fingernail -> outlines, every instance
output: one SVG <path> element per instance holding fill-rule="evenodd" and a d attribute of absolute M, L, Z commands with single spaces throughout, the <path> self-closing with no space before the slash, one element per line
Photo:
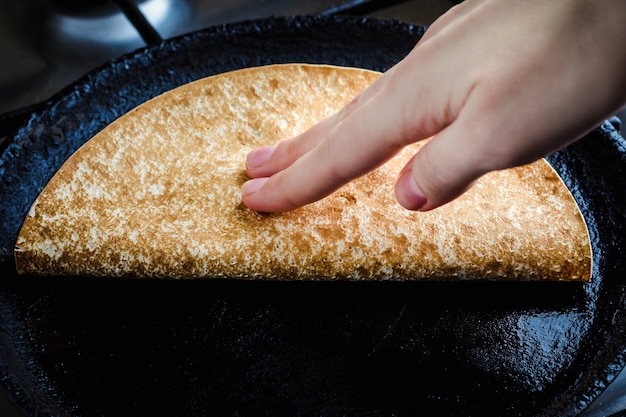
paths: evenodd
<path fill-rule="evenodd" d="M 277 146 L 268 146 L 264 147 L 258 148 L 249 152 L 246 157 L 246 169 L 255 169 L 260 167 L 267 162 L 275 150 Z"/>
<path fill-rule="evenodd" d="M 427 200 L 426 198 L 418 187 L 413 178 L 412 172 L 408 171 L 399 178 L 396 188 L 396 197 L 399 203 L 405 208 L 409 210 L 418 210 L 426 204 Z"/>
<path fill-rule="evenodd" d="M 247 196 L 251 195 L 255 193 L 264 185 L 268 178 L 255 178 L 257 179 L 252 179 L 245 182 L 242 187 L 241 190 L 242 196 Z"/>

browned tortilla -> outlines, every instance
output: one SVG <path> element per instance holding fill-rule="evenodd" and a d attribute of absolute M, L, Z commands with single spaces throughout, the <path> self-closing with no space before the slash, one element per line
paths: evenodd
<path fill-rule="evenodd" d="M 57 172 L 34 203 L 23 224 L 15 249 L 17 272 L 27 274 L 170 278 L 216 278 L 282 280 L 458 280 L 462 279 L 590 281 L 591 272 L 591 246 L 585 222 L 569 190 L 544 159 L 523 167 L 487 174 L 463 197 L 428 213 L 414 213 L 401 208 L 394 199 L 393 187 L 399 170 L 420 145 L 409 147 L 381 168 L 349 184 L 326 199 L 287 213 L 270 215 L 253 212 L 242 204 L 240 190 L 245 179 L 245 156 L 250 150 L 292 137 L 334 113 L 381 74 L 361 69 L 295 64 L 252 68 L 210 77 L 183 86 L 152 99 L 115 121 L 80 148 Z"/>

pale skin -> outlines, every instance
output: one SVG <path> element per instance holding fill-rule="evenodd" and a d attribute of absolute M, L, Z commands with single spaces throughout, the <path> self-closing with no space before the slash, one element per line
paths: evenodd
<path fill-rule="evenodd" d="M 378 167 L 407 145 L 433 137 L 399 174 L 395 187 L 396 199 L 405 209 L 423 211 L 432 210 L 458 197 L 485 173 L 532 162 L 576 141 L 626 104 L 626 0 L 467 0 L 451 9 L 430 26 L 423 37 L 409 54 L 339 112 L 296 137 L 273 146 L 252 150 L 246 158 L 246 171 L 251 179 L 242 186 L 242 200 L 250 209 L 261 212 L 281 212 L 295 209 L 323 198 L 350 181 Z"/>

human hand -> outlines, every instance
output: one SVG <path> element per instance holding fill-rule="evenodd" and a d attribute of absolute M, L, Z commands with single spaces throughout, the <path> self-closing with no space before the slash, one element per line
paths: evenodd
<path fill-rule="evenodd" d="M 296 137 L 272 147 L 256 149 L 248 154 L 246 168 L 251 179 L 242 186 L 242 200 L 249 208 L 262 212 L 278 212 L 291 210 L 325 197 L 346 183 L 380 166 L 408 144 L 433 137 L 400 172 L 395 191 L 398 202 L 407 209 L 424 211 L 436 208 L 462 194 L 477 178 L 490 171 L 525 164 L 551 153 L 578 139 L 626 103 L 626 28 L 626 3 L 622 0 L 572 0 L 542 1 L 466 0 L 445 14 L 432 25 L 408 56 L 388 71 L 339 112 Z"/>

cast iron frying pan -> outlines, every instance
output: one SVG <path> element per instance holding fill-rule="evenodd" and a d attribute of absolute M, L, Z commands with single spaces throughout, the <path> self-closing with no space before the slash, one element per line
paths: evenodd
<path fill-rule="evenodd" d="M 107 279 L 17 277 L 11 255 L 21 221 L 42 187 L 71 153 L 110 122 L 153 96 L 195 79 L 238 68 L 284 62 L 328 63 L 384 71 L 406 55 L 423 33 L 423 28 L 398 22 L 332 17 L 295 17 L 236 23 L 200 31 L 134 52 L 96 70 L 55 96 L 32 116 L 3 148 L 0 163 L 0 254 L 4 276 L 0 281 L 0 386 L 28 416 L 82 417 L 130 415 L 241 416 L 411 416 L 430 409 L 447 416 L 573 416 L 585 408 L 623 367 L 625 316 L 623 285 L 626 201 L 623 196 L 625 157 L 624 139 L 607 122 L 576 144 L 548 158 L 575 195 L 589 225 L 594 249 L 593 281 L 589 284 L 468 282 L 410 283 L 171 281 L 142 281 Z"/>

